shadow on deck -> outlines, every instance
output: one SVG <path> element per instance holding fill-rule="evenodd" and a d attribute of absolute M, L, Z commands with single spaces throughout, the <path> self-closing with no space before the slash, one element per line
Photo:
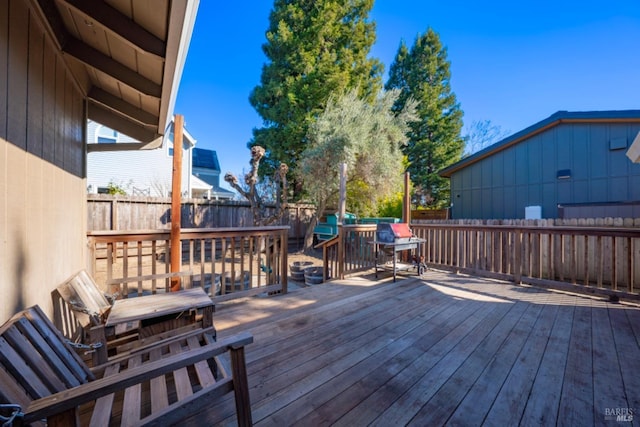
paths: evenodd
<path fill-rule="evenodd" d="M 640 358 L 640 307 L 606 300 L 431 270 L 422 281 L 413 275 L 393 283 L 388 279 L 377 280 L 363 277 L 321 284 L 270 298 L 255 297 L 217 304 L 214 322 L 221 338 L 240 331 L 250 331 L 256 340 L 246 350 L 253 419 L 257 425 L 429 425 L 608 425 L 640 409 L 640 376 L 637 369 Z M 235 424 L 233 400 L 226 400 L 212 408 L 210 419 L 199 417 L 195 424 Z"/>

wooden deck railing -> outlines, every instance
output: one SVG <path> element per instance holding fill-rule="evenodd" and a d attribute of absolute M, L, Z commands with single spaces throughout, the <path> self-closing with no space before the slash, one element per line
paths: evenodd
<path fill-rule="evenodd" d="M 426 224 L 412 223 L 411 228 L 416 236 L 425 239 L 425 243 L 419 245 L 417 253 L 424 256 L 428 266 L 444 268 L 454 271 L 523 283 L 606 294 L 624 294 L 640 299 L 640 228 L 573 226 L 476 225 L 459 224 Z M 342 278 L 347 275 L 373 268 L 375 264 L 373 248 L 368 242 L 375 239 L 376 225 L 345 225 L 339 228 L 339 236 L 318 246 L 323 248 L 325 277 Z"/>
<path fill-rule="evenodd" d="M 284 226 L 267 227 L 219 228 L 199 229 L 181 229 L 182 263 L 180 273 L 170 273 L 170 234 L 168 230 L 119 232 L 115 231 L 96 231 L 87 233 L 92 274 L 98 284 L 112 292 L 117 291 L 126 296 L 170 291 L 170 277 L 180 276 L 183 280 L 183 287 L 201 286 L 213 297 L 220 300 L 266 292 L 287 292 L 287 245 L 288 227 Z"/>
<path fill-rule="evenodd" d="M 338 227 L 338 236 L 322 243 L 317 247 L 322 247 L 323 251 L 324 281 L 330 277 L 344 279 L 345 275 L 360 272 L 374 268 L 375 264 L 375 253 L 374 248 L 369 242 L 375 240 L 376 224 L 357 224 L 353 225 L 343 225 Z"/>
<path fill-rule="evenodd" d="M 518 283 L 573 288 L 580 287 L 588 291 L 598 291 L 606 294 L 619 293 L 639 295 L 640 272 L 637 267 L 640 262 L 640 229 L 608 227 L 575 227 L 555 226 L 551 227 L 488 225 L 416 224 L 411 224 L 413 233 L 427 241 L 418 249 L 430 266 L 444 267 L 453 270 L 514 281 Z"/>

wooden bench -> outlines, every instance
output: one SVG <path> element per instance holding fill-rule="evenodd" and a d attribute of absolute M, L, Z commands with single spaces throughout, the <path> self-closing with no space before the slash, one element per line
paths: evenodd
<path fill-rule="evenodd" d="M 233 391 L 235 396 L 236 410 L 239 426 L 252 424 L 244 351 L 244 347 L 254 341 L 250 334 L 244 333 L 222 340 L 214 341 L 211 328 L 186 333 L 134 351 L 126 356 L 117 356 L 108 363 L 91 368 L 85 365 L 37 305 L 15 315 L 0 328 L 0 403 L 19 405 L 23 424 L 37 423 L 46 418 L 48 426 L 109 425 L 168 425 L 177 423 L 212 406 L 216 398 Z M 225 354 L 230 359 L 230 373 L 218 359 Z"/>
<path fill-rule="evenodd" d="M 152 341 L 155 335 L 163 338 L 172 333 L 178 334 L 188 330 L 213 327 L 214 303 L 201 288 L 188 289 L 169 293 L 162 293 L 109 301 L 88 273 L 82 269 L 55 289 L 52 295 L 54 310 L 54 323 L 68 340 L 82 344 L 102 343 L 103 347 L 93 351 L 94 364 L 104 363 L 108 356 L 129 350 L 137 345 L 139 340 Z"/>

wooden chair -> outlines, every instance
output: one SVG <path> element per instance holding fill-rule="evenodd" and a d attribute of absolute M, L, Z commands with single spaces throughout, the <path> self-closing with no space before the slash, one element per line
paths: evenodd
<path fill-rule="evenodd" d="M 134 352 L 126 356 L 118 356 L 106 364 L 88 368 L 66 342 L 64 338 L 37 305 L 15 315 L 0 328 L 0 404 L 19 404 L 23 424 L 37 423 L 45 418 L 48 426 L 109 425 L 170 425 L 210 407 L 215 398 L 234 391 L 238 425 L 252 425 L 244 351 L 244 346 L 254 341 L 250 334 L 244 333 L 216 342 L 211 335 L 211 328 L 193 331 Z M 219 359 L 226 354 L 230 361 L 230 370 Z"/>

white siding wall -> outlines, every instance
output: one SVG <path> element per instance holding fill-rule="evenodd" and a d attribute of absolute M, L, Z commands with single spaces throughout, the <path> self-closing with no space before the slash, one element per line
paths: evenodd
<path fill-rule="evenodd" d="M 98 187 L 107 187 L 112 182 L 124 188 L 129 194 L 133 193 L 134 186 L 137 190 L 149 191 L 150 196 L 166 197 L 171 192 L 173 157 L 169 155 L 169 149 L 174 144 L 167 142 L 162 148 L 147 150 L 100 152 L 93 152 L 88 154 L 87 176 L 87 184 L 95 193 Z M 182 194 L 187 193 L 190 197 L 191 157 L 191 144 L 184 143 L 183 150 L 182 183 L 181 182 Z M 90 143 L 98 140 L 96 134 L 101 126 L 93 122 L 89 122 L 88 129 L 88 139 Z M 118 142 L 132 142 L 128 137 L 118 134 Z"/>

